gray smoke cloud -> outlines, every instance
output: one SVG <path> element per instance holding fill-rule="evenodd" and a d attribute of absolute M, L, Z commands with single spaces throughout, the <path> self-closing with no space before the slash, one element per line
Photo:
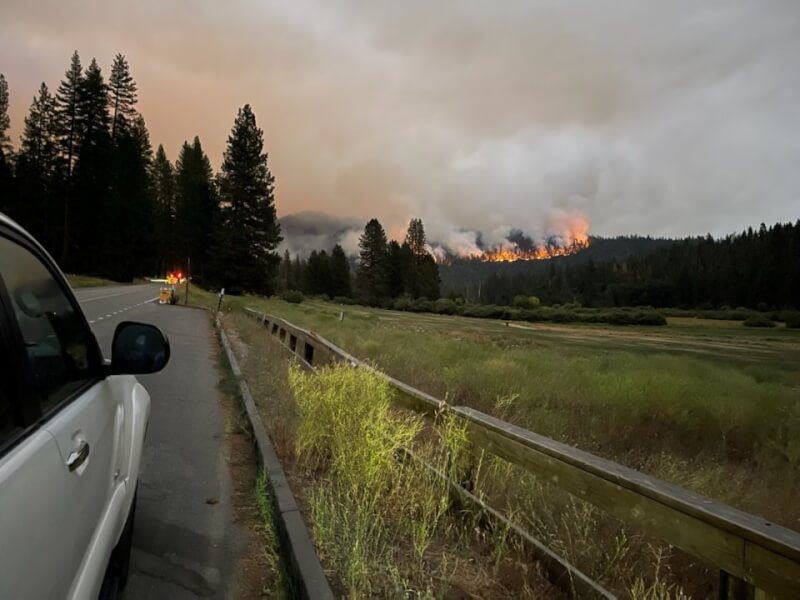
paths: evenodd
<path fill-rule="evenodd" d="M 280 219 L 282 233 L 284 240 L 279 248 L 281 252 L 288 250 L 292 256 L 307 257 L 312 250 L 323 250 L 330 252 L 335 244 L 341 245 L 347 254 L 353 256 L 358 255 L 358 240 L 366 224 L 359 219 L 340 217 L 313 211 L 306 211 L 285 216 Z"/>
<path fill-rule="evenodd" d="M 731 232 L 759 222 L 797 219 L 800 182 L 800 8 L 796 0 L 618 1 L 453 0 L 396 2 L 239 0 L 216 2 L 141 0 L 134 2 L 4 0 L 0 5 L 0 66 L 11 86 L 13 130 L 18 135 L 32 96 L 43 78 L 54 88 L 76 47 L 86 61 L 96 55 L 106 66 L 117 51 L 127 54 L 140 87 L 141 107 L 155 142 L 164 142 L 173 159 L 182 141 L 198 133 L 217 166 L 237 107 L 250 101 L 264 130 L 276 183 L 279 215 L 315 210 L 362 220 L 378 216 L 393 237 L 399 237 L 411 216 L 422 217 L 430 237 L 455 248 L 475 245 L 478 230 L 486 243 L 501 242 L 516 228 L 535 240 L 548 235 L 573 213 L 585 215 L 597 235 L 628 233 L 674 236 Z"/>

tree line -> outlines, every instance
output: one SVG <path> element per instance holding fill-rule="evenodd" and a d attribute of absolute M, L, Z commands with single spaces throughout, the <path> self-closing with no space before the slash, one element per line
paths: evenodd
<path fill-rule="evenodd" d="M 325 295 L 331 298 L 352 299 L 361 303 L 376 306 L 390 306 L 393 300 L 401 297 L 434 300 L 440 297 L 440 282 L 438 265 L 427 249 L 426 235 L 421 219 L 414 218 L 410 221 L 404 241 L 388 240 L 387 233 L 377 218 L 369 220 L 359 240 L 359 254 L 356 265 L 349 259 L 341 245 L 335 245 L 329 253 L 325 249 L 312 251 L 307 258 L 297 255 L 293 259 L 287 249 L 279 268 L 278 285 L 282 291 L 296 290 L 311 295 Z M 355 266 L 355 277 L 351 274 Z"/>
<path fill-rule="evenodd" d="M 275 249 L 281 240 L 274 202 L 274 179 L 268 168 L 262 130 L 257 127 L 255 116 L 249 104 L 239 110 L 226 146 L 221 171 L 216 175 L 198 137 L 183 144 L 174 165 L 160 144 L 154 154 L 144 118 L 137 110 L 138 89 L 125 56 L 114 57 L 107 82 L 95 58 L 85 69 L 76 51 L 55 93 L 43 82 L 30 107 L 17 150 L 9 140 L 8 83 L 0 73 L 0 210 L 28 229 L 68 272 L 96 275 L 120 281 L 190 268 L 195 280 L 214 286 L 270 294 L 280 258 Z"/>
<path fill-rule="evenodd" d="M 800 308 L 800 221 L 767 227 L 763 223 L 758 230 L 751 229 L 719 239 L 708 237 L 681 240 L 647 254 L 580 263 L 572 260 L 553 261 L 548 268 L 510 274 L 494 272 L 482 284 L 481 301 L 488 304 L 511 305 L 516 296 L 534 295 L 547 305 L 576 303 L 590 307 L 650 306 L 657 307 L 708 308 L 739 307 L 762 309 Z"/>

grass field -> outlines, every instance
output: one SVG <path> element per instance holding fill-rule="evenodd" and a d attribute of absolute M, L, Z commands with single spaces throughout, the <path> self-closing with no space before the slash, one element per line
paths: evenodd
<path fill-rule="evenodd" d="M 115 282 L 98 277 L 90 276 L 86 275 L 66 274 L 65 277 L 72 288 L 105 286 L 106 285 L 114 284 Z"/>
<path fill-rule="evenodd" d="M 359 357 L 371 361 L 390 374 L 454 404 L 472 406 L 541 433 L 699 491 L 796 529 L 800 524 L 800 330 L 754 330 L 729 322 L 678 318 L 662 329 L 581 325 L 527 324 L 397 312 L 316 302 L 295 305 L 279 300 L 228 298 L 228 306 L 248 306 L 280 316 L 319 333 Z"/>
<path fill-rule="evenodd" d="M 454 404 L 469 405 L 541 433 L 713 497 L 797 530 L 800 525 L 800 331 L 784 329 L 756 330 L 732 322 L 676 317 L 659 329 L 608 326 L 512 323 L 423 314 L 403 313 L 311 301 L 297 305 L 278 300 L 226 298 L 227 311 L 248 306 L 274 314 L 315 331 L 393 375 Z M 485 476 L 487 497 L 567 558 L 622 595 L 637 598 L 679 598 L 679 586 L 695 598 L 712 594 L 716 573 L 609 520 L 587 504 L 574 501 L 518 469 L 498 464 Z M 271 357 L 267 395 L 289 398 L 285 363 L 277 365 Z M 269 338 L 247 318 L 234 319 L 258 354 L 267 352 Z M 292 447 L 295 428 L 282 426 L 282 412 L 271 408 L 265 413 L 279 423 L 273 432 L 285 447 Z M 215 304 L 215 297 L 198 291 L 194 299 Z M 657 594 L 657 586 L 671 586 L 672 592 Z M 636 579 L 634 573 L 646 573 L 645 579 Z"/>

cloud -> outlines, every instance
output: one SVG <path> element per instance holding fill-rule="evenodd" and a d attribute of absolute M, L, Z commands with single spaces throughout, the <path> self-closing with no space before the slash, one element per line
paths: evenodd
<path fill-rule="evenodd" d="M 481 230 L 487 238 L 514 229 L 541 236 L 558 216 L 577 210 L 589 217 L 593 234 L 637 233 L 658 235 L 723 234 L 760 222 L 797 219 L 800 182 L 800 68 L 800 11 L 793 0 L 757 3 L 741 0 L 656 2 L 624 0 L 612 3 L 511 0 L 500 3 L 455 0 L 390 2 L 240 0 L 216 2 L 141 0 L 137 3 L 88 1 L 33 3 L 22 0 L 5 0 L 0 6 L 0 69 L 9 81 L 16 134 L 41 79 L 55 87 L 76 47 L 86 63 L 94 55 L 106 66 L 117 51 L 127 54 L 140 89 L 140 104 L 155 143 L 162 142 L 173 159 L 182 141 L 198 134 L 217 166 L 238 105 L 252 103 L 265 133 L 280 214 L 317 210 L 361 220 L 377 215 L 390 231 L 402 228 L 412 216 L 422 217 L 431 237 L 469 244 L 468 230 Z"/>

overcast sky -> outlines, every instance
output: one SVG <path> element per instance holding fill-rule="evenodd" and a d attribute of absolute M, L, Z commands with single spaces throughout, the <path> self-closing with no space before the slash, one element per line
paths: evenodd
<path fill-rule="evenodd" d="M 162 142 L 173 161 L 182 142 L 198 134 L 217 168 L 237 107 L 250 102 L 264 131 L 276 184 L 279 215 L 313 209 L 360 218 L 377 216 L 395 232 L 412 216 L 421 216 L 432 236 L 442 238 L 460 227 L 491 231 L 517 227 L 536 234 L 575 210 L 590 218 L 592 233 L 606 235 L 632 233 L 660 235 L 724 234 L 753 224 L 800 219 L 800 1 L 660 1 L 459 1 L 211 0 L 64 1 L 0 0 L 0 69 L 9 81 L 15 141 L 39 81 L 56 88 L 76 48 L 85 65 L 95 56 L 106 72 L 115 52 L 126 54 L 140 90 L 140 105 L 155 145 Z"/>

